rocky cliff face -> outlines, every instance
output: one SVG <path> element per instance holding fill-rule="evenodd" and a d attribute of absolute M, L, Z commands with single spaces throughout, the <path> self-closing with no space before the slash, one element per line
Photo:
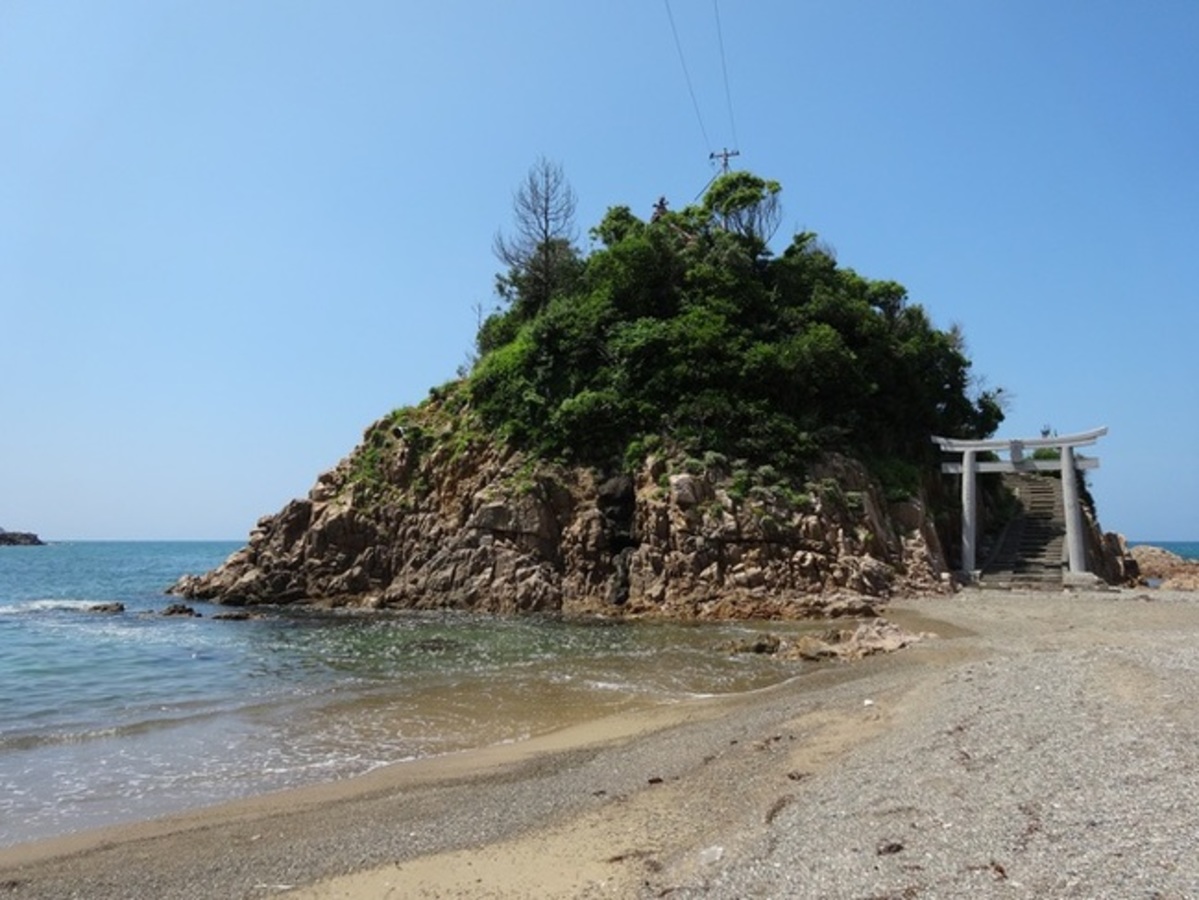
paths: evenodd
<path fill-rule="evenodd" d="M 1084 508 L 1084 540 L 1087 557 L 1087 569 L 1108 584 L 1128 586 L 1136 584 L 1139 579 L 1138 561 L 1128 547 L 1124 535 L 1112 532 L 1103 532 L 1092 504 L 1086 504 Z"/>
<path fill-rule="evenodd" d="M 538 464 L 463 430 L 443 411 L 416 421 L 392 416 L 373 425 L 356 451 L 319 479 L 307 496 L 260 520 L 245 546 L 210 574 L 184 577 L 170 590 L 179 595 L 238 605 L 308 601 L 326 604 L 416 608 L 449 607 L 504 612 L 533 610 L 598 611 L 693 617 L 771 616 L 794 617 L 863 611 L 872 599 L 910 590 L 935 590 L 941 585 L 944 560 L 936 534 L 915 502 L 889 509 L 867 471 L 852 460 L 832 456 L 814 469 L 803 492 L 783 486 L 769 470 L 742 471 L 721 459 L 674 461 L 652 457 L 634 474 L 602 478 L 587 469 Z"/>

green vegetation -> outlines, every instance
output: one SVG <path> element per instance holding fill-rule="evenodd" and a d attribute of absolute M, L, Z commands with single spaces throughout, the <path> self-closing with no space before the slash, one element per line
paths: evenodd
<path fill-rule="evenodd" d="M 542 232 L 553 247 L 523 246 L 523 253 L 504 256 L 513 268 L 499 280 L 507 306 L 482 322 L 476 342 L 479 355 L 467 384 L 473 407 L 487 428 L 533 455 L 613 469 L 633 465 L 656 447 L 684 457 L 745 460 L 752 469 L 790 480 L 815 453 L 842 449 L 874 463 L 896 495 L 915 487 L 919 471 L 936 460 L 930 434 L 977 438 L 991 435 L 1003 417 L 996 392 L 972 392 L 969 363 L 959 332 L 935 330 L 921 306 L 908 303 L 905 289 L 895 282 L 870 280 L 838 264 L 812 233 L 797 233 L 779 256 L 766 245 L 779 219 L 778 184 L 737 171 L 717 178 L 701 203 L 674 212 L 661 209 L 646 223 L 625 207 L 613 207 L 591 233 L 603 246 L 585 257 L 563 238 L 571 224 L 563 220 Z M 570 189 L 535 166 L 543 192 L 532 199 L 561 211 L 552 191 Z M 537 216 L 526 201 L 517 216 Z"/>
<path fill-rule="evenodd" d="M 399 408 L 369 427 L 364 434 L 362 443 L 351 457 L 347 482 L 364 495 L 418 498 L 427 493 L 428 487 L 419 471 L 419 460 L 436 445 L 440 433 L 451 433 L 455 439 L 454 450 L 461 444 L 478 437 L 468 429 L 456 431 L 446 426 L 453 410 L 460 408 L 461 402 L 449 397 L 435 395 L 419 406 Z M 401 449 L 403 462 L 400 467 Z"/>

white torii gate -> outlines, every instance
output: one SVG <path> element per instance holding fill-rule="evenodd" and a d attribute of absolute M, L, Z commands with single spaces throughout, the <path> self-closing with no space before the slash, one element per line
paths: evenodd
<path fill-rule="evenodd" d="M 961 569 L 972 578 L 975 570 L 977 525 L 977 473 L 996 472 L 1062 471 L 1063 500 L 1069 570 L 1071 574 L 1086 574 L 1086 555 L 1082 515 L 1075 470 L 1098 468 L 1098 460 L 1093 458 L 1075 459 L 1074 448 L 1093 444 L 1108 431 L 1107 426 L 1090 431 L 1071 435 L 1026 439 L 961 440 L 935 436 L 931 439 L 946 453 L 962 453 L 961 462 L 943 462 L 941 472 L 962 475 L 962 536 Z M 1039 460 L 1024 456 L 1025 449 L 1060 448 L 1060 458 L 1056 460 Z M 977 461 L 979 451 L 1009 454 L 1009 460 Z"/>

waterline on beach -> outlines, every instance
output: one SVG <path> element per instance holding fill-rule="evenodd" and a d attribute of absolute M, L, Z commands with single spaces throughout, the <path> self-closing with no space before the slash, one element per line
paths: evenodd
<path fill-rule="evenodd" d="M 344 778 L 397 762 L 515 741 L 607 715 L 671 704 L 697 697 L 748 691 L 791 678 L 800 664 L 727 651 L 727 645 L 771 628 L 793 631 L 802 626 L 695 625 L 529 617 L 508 619 L 459 613 L 337 614 L 265 611 L 262 618 L 234 623 L 212 619 L 221 609 L 197 602 L 200 618 L 170 619 L 158 614 L 169 601 L 160 591 L 182 572 L 213 566 L 230 550 L 231 545 L 81 544 L 33 548 L 0 559 L 0 684 L 0 846 L 168 813 L 304 784 Z M 123 602 L 125 613 L 103 614 L 88 611 L 96 602 Z"/>
<path fill-rule="evenodd" d="M 698 646 L 646 656 L 598 646 L 594 657 L 549 657 L 502 666 L 466 667 L 459 671 L 407 672 L 400 678 L 347 672 L 343 679 L 236 705 L 227 699 L 162 708 L 144 718 L 111 726 L 32 730 L 0 737 L 0 845 L 161 814 L 310 783 L 354 776 L 388 764 L 524 739 L 615 713 L 641 710 L 698 697 L 747 691 L 792 677 L 797 665 L 740 657 Z M 692 639 L 706 644 L 728 629 L 690 629 Z M 586 626 L 542 623 L 550 631 L 595 631 Z M 492 623 L 493 627 L 538 628 L 530 623 Z M 368 669 L 379 661 L 362 659 Z M 661 626 L 631 626 L 638 631 Z"/>

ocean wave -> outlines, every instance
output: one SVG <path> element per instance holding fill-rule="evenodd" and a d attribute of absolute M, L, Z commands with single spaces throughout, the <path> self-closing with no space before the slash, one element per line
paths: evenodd
<path fill-rule="evenodd" d="M 79 600 L 56 598 L 47 598 L 21 601 L 0 606 L 0 615 L 15 615 L 44 612 L 87 612 L 100 601 L 90 600 Z"/>
<path fill-rule="evenodd" d="M 76 728 L 64 727 L 20 733 L 0 733 L 0 754 L 24 751 L 33 751 L 49 747 L 82 744 L 102 740 L 140 737 L 189 725 L 226 714 L 225 710 L 207 709 L 201 712 L 195 712 L 172 716 L 164 716 L 104 726 L 82 725 Z"/>

